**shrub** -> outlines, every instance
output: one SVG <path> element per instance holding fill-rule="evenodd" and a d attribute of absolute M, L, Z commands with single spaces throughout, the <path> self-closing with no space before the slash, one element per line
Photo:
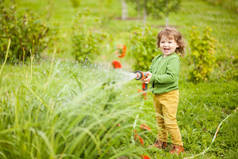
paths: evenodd
<path fill-rule="evenodd" d="M 158 56 L 158 50 L 156 46 L 156 38 L 157 32 L 150 27 L 146 27 L 145 29 L 139 28 L 138 28 L 134 31 L 133 32 L 131 36 L 131 43 L 129 47 L 129 54 L 131 54 L 135 61 L 133 65 L 133 69 L 138 70 L 148 70 L 152 60 L 157 54 Z"/>
<path fill-rule="evenodd" d="M 37 58 L 40 57 L 41 52 L 46 48 L 49 40 L 47 37 L 49 33 L 49 28 L 41 23 L 35 15 L 31 13 L 27 12 L 23 15 L 17 15 L 16 10 L 17 9 L 13 6 L 9 8 L 3 7 L 1 4 L 0 9 L 0 30 L 1 34 L 0 39 L 0 58 L 4 60 L 6 50 L 8 43 L 8 39 L 11 39 L 11 44 L 8 57 L 8 62 L 15 63 L 17 63 L 25 60 L 31 56 L 33 56 Z"/>
<path fill-rule="evenodd" d="M 103 41 L 107 36 L 107 34 L 98 30 L 94 28 L 89 28 L 86 23 L 86 19 L 90 21 L 89 22 L 87 21 L 90 25 L 91 22 L 92 24 L 97 25 L 99 22 L 98 18 L 87 19 L 89 17 L 80 14 L 79 15 L 77 18 L 73 27 L 73 34 L 72 38 L 73 44 L 73 50 L 72 55 L 74 56 L 75 60 L 81 63 L 83 63 L 86 61 L 90 63 L 92 63 L 96 56 L 98 56 L 101 52 L 100 48 Z"/>
<path fill-rule="evenodd" d="M 72 53 L 77 61 L 81 63 L 85 62 L 86 61 L 90 63 L 92 63 L 96 56 L 100 54 L 100 42 L 101 44 L 105 36 L 106 35 L 100 32 L 96 32 L 84 30 L 83 31 L 79 31 L 74 33 L 73 38 L 73 53 Z"/>
<path fill-rule="evenodd" d="M 213 37 L 211 36 L 210 31 L 211 33 L 211 28 L 207 27 L 206 30 L 205 28 L 202 35 L 197 31 L 195 27 L 193 27 L 190 35 L 190 39 L 191 55 L 193 62 L 193 67 L 191 71 L 190 72 L 190 80 L 194 81 L 195 82 L 204 81 L 208 80 L 209 76 L 213 69 L 215 65 L 215 55 L 214 57 L 215 51 L 215 41 Z"/>
<path fill-rule="evenodd" d="M 78 8 L 80 6 L 81 0 L 70 0 L 73 7 L 74 8 Z"/>

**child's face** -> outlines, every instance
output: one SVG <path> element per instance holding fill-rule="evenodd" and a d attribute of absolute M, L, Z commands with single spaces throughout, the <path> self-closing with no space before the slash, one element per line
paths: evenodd
<path fill-rule="evenodd" d="M 175 38 L 170 38 L 166 36 L 162 36 L 160 42 L 160 50 L 162 51 L 165 56 L 170 55 L 170 54 L 175 52 L 176 48 L 178 48 L 178 44 L 177 43 L 174 39 Z"/>

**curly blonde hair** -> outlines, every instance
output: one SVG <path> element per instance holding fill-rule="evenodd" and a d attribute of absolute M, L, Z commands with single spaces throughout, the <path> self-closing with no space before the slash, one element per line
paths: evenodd
<path fill-rule="evenodd" d="M 181 54 L 183 56 L 185 53 L 185 43 L 183 39 L 182 34 L 174 28 L 170 27 L 167 27 L 165 28 L 161 31 L 158 33 L 157 38 L 157 45 L 158 49 L 160 47 L 160 43 L 162 36 L 165 36 L 170 39 L 174 39 L 178 45 L 178 49 L 177 47 L 175 51 L 177 54 Z"/>

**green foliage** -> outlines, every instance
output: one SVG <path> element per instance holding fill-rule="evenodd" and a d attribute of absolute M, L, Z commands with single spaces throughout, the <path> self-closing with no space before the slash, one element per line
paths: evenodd
<path fill-rule="evenodd" d="M 173 12 L 177 11 L 180 6 L 181 0 L 138 0 L 126 0 L 134 4 L 137 10 L 143 12 L 144 8 L 145 9 L 147 14 L 156 17 L 160 17 L 164 15 L 171 13 L 169 12 Z"/>
<path fill-rule="evenodd" d="M 100 19 L 96 17 L 89 17 L 87 16 L 89 11 L 84 12 L 86 13 L 79 13 L 77 18 L 73 27 L 73 34 L 72 38 L 73 44 L 73 49 L 72 54 L 77 61 L 81 63 L 83 63 L 86 61 L 90 63 L 92 63 L 96 56 L 100 55 L 101 51 L 101 46 L 105 38 L 107 38 L 107 34 L 95 28 L 90 27 L 94 25 L 96 26 L 100 24 Z"/>
<path fill-rule="evenodd" d="M 70 0 L 73 7 L 74 8 L 78 8 L 80 6 L 81 0 Z"/>
<path fill-rule="evenodd" d="M 219 5 L 225 8 L 230 9 L 236 12 L 238 12 L 238 0 L 204 0 L 214 5 L 215 3 L 215 5 Z"/>
<path fill-rule="evenodd" d="M 76 60 L 81 63 L 86 62 L 92 63 L 96 56 L 100 55 L 101 51 L 100 50 L 100 45 L 105 37 L 105 34 L 101 33 L 102 32 L 97 32 L 82 30 L 78 30 L 77 34 L 76 31 L 73 36 L 73 51 L 72 53 Z"/>
<path fill-rule="evenodd" d="M 197 31 L 196 27 L 193 27 L 190 35 L 190 39 L 191 57 L 193 61 L 193 67 L 191 71 L 190 72 L 190 80 L 194 81 L 195 82 L 204 81 L 208 80 L 209 76 L 213 69 L 215 65 L 215 55 L 214 57 L 215 51 L 215 41 L 210 32 L 211 32 L 211 28 L 207 27 L 204 30 L 202 35 L 200 35 L 199 31 Z"/>
<path fill-rule="evenodd" d="M 4 71 L 2 75 L 0 95 L 0 158 L 22 158 L 26 159 L 35 158 L 41 159 L 52 158 L 83 158 L 87 159 L 104 158 L 117 158 L 123 155 L 129 155 L 136 159 L 141 157 L 139 157 L 142 147 L 131 143 L 132 127 L 136 114 L 140 112 L 137 107 L 134 101 L 139 99 L 134 96 L 127 96 L 121 93 L 124 87 L 116 87 L 116 84 L 124 79 L 124 74 L 121 75 L 117 72 L 107 70 L 103 71 L 98 69 L 81 67 L 77 64 L 70 62 L 65 63 L 57 61 L 52 63 L 52 67 L 46 63 L 41 63 L 32 67 L 28 66 L 19 67 L 9 66 L 8 71 Z M 16 79 L 22 81 L 16 83 Z M 11 73 L 15 70 L 15 74 Z"/>
<path fill-rule="evenodd" d="M 43 24 L 41 22 L 33 13 L 29 12 L 25 12 L 25 14 L 23 15 L 17 15 L 16 10 L 17 9 L 13 6 L 9 8 L 5 7 L 1 5 L 0 8 L 0 30 L 1 34 L 0 39 L 0 59 L 4 59 L 7 46 L 8 42 L 8 39 L 11 39 L 11 44 L 7 61 L 13 63 L 23 61 L 32 56 L 39 58 L 41 53 L 47 46 L 49 39 L 48 37 L 49 33 L 49 28 Z"/>
<path fill-rule="evenodd" d="M 159 53 L 157 47 L 156 43 L 156 39 L 157 31 L 153 29 L 150 27 L 146 27 L 145 29 L 139 28 L 135 28 L 137 29 L 132 31 L 130 42 L 131 41 L 129 48 L 129 54 L 131 54 L 135 61 L 133 65 L 133 69 L 135 70 L 139 70 L 143 71 L 148 70 L 153 58 Z"/>
<path fill-rule="evenodd" d="M 79 65 L 71 62 L 63 63 L 58 61 L 50 67 L 49 62 L 41 62 L 31 68 L 24 66 L 20 67 L 6 65 L 1 73 L 0 108 L 0 158 L 45 158 L 118 158 L 123 155 L 129 158 L 140 158 L 141 154 L 148 154 L 152 158 L 163 158 L 170 159 L 188 157 L 198 154 L 208 147 L 219 123 L 237 106 L 238 82 L 232 80 L 228 82 L 216 81 L 195 84 L 182 80 L 187 75 L 181 71 L 180 92 L 181 98 L 177 117 L 186 152 L 183 157 L 169 154 L 168 149 L 161 151 L 148 147 L 154 143 L 157 133 L 154 109 L 151 96 L 146 100 L 141 112 L 136 112 L 143 103 L 139 100 L 135 100 L 135 93 L 137 88 L 141 88 L 141 83 L 135 84 L 128 83 L 125 91 L 118 93 L 117 87 L 122 85 L 113 85 L 107 81 L 99 80 L 99 76 L 102 80 L 109 75 L 101 70 L 81 69 Z M 182 11 L 170 16 L 170 22 L 176 24 L 186 36 L 191 25 L 195 23 L 201 26 L 210 25 L 214 30 L 213 34 L 224 46 L 228 50 L 223 50 L 219 53 L 229 55 L 223 60 L 228 63 L 223 69 L 229 73 L 224 72 L 224 76 L 234 79 L 234 73 L 237 69 L 237 33 L 237 15 L 223 10 L 219 7 L 208 5 L 202 1 L 182 0 Z M 237 117 L 233 116 L 223 124 L 212 147 L 203 155 L 197 159 L 211 158 L 237 158 Z M 62 32 L 63 46 L 71 47 L 68 41 L 74 10 L 71 6 L 65 10 L 65 6 L 70 6 L 70 1 L 62 1 L 55 3 L 52 12 L 53 16 L 48 23 L 52 24 L 52 20 L 60 22 L 59 28 Z M 119 34 L 121 39 L 129 40 L 128 35 L 128 27 L 134 26 L 141 23 L 141 21 L 119 21 L 108 18 L 102 27 L 114 36 Z M 138 144 L 131 144 L 132 128 L 135 114 L 139 113 L 138 125 L 147 122 L 153 131 L 146 132 L 136 128 L 145 141 L 144 148 Z M 46 3 L 50 0 L 35 1 L 31 0 L 17 0 L 19 9 L 31 7 L 40 12 L 45 12 L 45 7 L 42 2 Z M 90 0 L 85 2 L 79 7 L 90 6 L 95 12 L 87 17 L 87 21 L 77 24 L 96 24 L 89 20 L 94 15 L 103 15 L 104 11 L 97 5 L 99 1 Z M 121 15 L 115 13 L 115 7 L 120 6 L 119 1 L 111 0 L 103 0 L 113 2 L 106 15 L 112 17 Z M 164 20 L 149 21 L 155 26 L 164 25 Z M 185 71 L 189 67 L 182 62 Z M 68 54 L 63 55 L 60 51 L 61 57 L 66 58 Z M 121 126 L 117 128 L 118 120 Z M 214 75 L 218 73 L 213 71 Z"/>
<path fill-rule="evenodd" d="M 167 158 L 169 159 L 180 158 L 168 153 L 168 149 L 164 151 L 160 151 L 156 148 L 152 148 L 148 145 L 152 145 L 157 135 L 157 129 L 154 109 L 151 96 L 143 103 L 136 89 L 141 87 L 141 83 L 137 81 L 130 82 L 123 86 L 125 76 L 124 72 L 120 77 L 118 71 L 103 71 L 99 69 L 86 68 L 71 62 L 64 62 L 56 61 L 51 64 L 42 62 L 31 67 L 26 65 L 19 67 L 9 65 L 3 70 L 0 82 L 1 89 L 0 94 L 0 158 L 22 158 L 26 159 L 35 158 L 41 159 L 50 158 L 57 158 L 63 156 L 62 158 L 85 158 L 89 159 L 100 158 L 117 158 L 120 156 L 126 156 L 140 159 L 141 154 L 147 154 L 153 158 Z M 186 151 L 183 158 L 188 157 L 192 154 L 197 154 L 206 149 L 210 144 L 219 122 L 237 106 L 237 90 L 238 82 L 233 81 L 221 83 L 219 82 L 194 84 L 190 82 L 181 81 L 180 85 L 181 91 L 181 98 L 177 116 L 178 122 Z M 232 116 L 221 128 L 214 145 L 204 156 L 198 157 L 198 159 L 209 158 L 213 155 L 217 158 L 224 156 L 234 156 L 237 145 L 237 116 Z M 144 140 L 146 146 L 141 146 L 137 141 L 135 145 L 131 141 L 134 120 L 137 114 L 139 114 L 136 130 Z M 140 124 L 146 124 L 150 126 L 151 132 L 144 131 L 139 128 Z M 143 105 L 142 110 L 138 109 Z M 16 83 L 16 80 L 21 81 Z"/>

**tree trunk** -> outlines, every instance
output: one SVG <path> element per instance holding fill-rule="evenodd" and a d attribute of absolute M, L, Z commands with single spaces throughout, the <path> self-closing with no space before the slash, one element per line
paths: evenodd
<path fill-rule="evenodd" d="M 144 6 L 143 11 L 143 30 L 142 35 L 144 35 L 145 31 L 146 24 L 147 18 L 146 6 L 145 8 Z"/>
<path fill-rule="evenodd" d="M 143 21 L 144 27 L 145 27 L 147 19 L 147 0 L 144 0 L 143 9 Z"/>
<path fill-rule="evenodd" d="M 128 15 L 128 10 L 127 5 L 125 0 L 121 0 L 122 6 L 122 18 L 121 16 L 122 20 L 126 20 Z"/>
<path fill-rule="evenodd" d="M 141 19 L 140 8 L 139 6 L 135 7 L 137 8 L 137 18 L 140 19 Z M 137 6 L 139 4 L 139 0 L 136 0 Z"/>
<path fill-rule="evenodd" d="M 165 19 L 165 24 L 167 28 L 169 21 L 168 15 Z"/>
<path fill-rule="evenodd" d="M 146 7 L 144 7 L 143 10 L 143 24 L 146 25 L 147 18 L 147 14 Z"/>

